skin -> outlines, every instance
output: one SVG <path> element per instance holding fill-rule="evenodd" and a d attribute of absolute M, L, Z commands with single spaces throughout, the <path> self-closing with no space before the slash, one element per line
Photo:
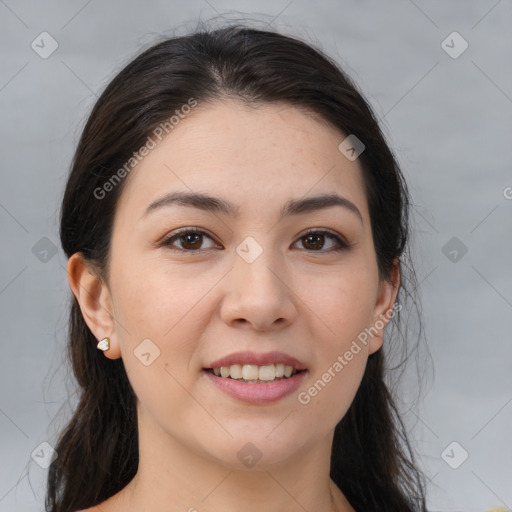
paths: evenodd
<path fill-rule="evenodd" d="M 282 104 L 248 106 L 230 99 L 196 107 L 131 173 L 116 210 L 108 284 L 77 253 L 68 260 L 68 279 L 89 327 L 98 340 L 109 335 L 112 348 L 97 357 L 122 358 L 137 397 L 140 461 L 137 475 L 121 492 L 91 510 L 104 512 L 149 510 L 153 512 L 186 511 L 354 511 L 328 474 L 334 428 L 347 411 L 361 382 L 368 356 L 382 347 L 383 329 L 305 406 L 297 401 L 298 392 L 307 390 L 351 345 L 358 335 L 392 309 L 399 286 L 399 270 L 396 266 L 392 284 L 379 278 L 360 161 L 350 161 L 337 149 L 345 135 L 295 107 Z M 299 390 L 275 402 L 262 405 L 248 404 L 227 396 L 205 379 L 201 369 L 216 359 L 241 349 L 257 352 L 280 350 L 304 362 L 309 371 Z M 149 203 L 170 191 L 203 192 L 232 201 L 241 208 L 239 218 L 178 205 L 163 207 L 140 219 Z M 338 206 L 278 220 L 279 209 L 287 200 L 334 192 L 352 201 L 362 214 L 362 223 L 352 211 Z M 156 244 L 181 227 L 202 228 L 210 233 L 198 241 L 175 238 L 174 247 L 197 251 L 182 254 Z M 334 239 L 305 240 L 303 232 L 308 228 L 331 229 L 347 239 L 352 248 L 337 253 Z M 136 347 L 147 337 L 160 349 L 160 355 L 147 367 L 133 354 Z M 264 251 L 250 264 L 238 255 L 235 248 L 248 236 L 252 236 Z M 245 443 L 252 442 L 263 456 L 252 468 L 246 467 L 236 456 Z"/>

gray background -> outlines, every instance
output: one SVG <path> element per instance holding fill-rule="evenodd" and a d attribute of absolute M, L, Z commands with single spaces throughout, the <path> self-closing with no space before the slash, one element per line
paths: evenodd
<path fill-rule="evenodd" d="M 425 333 L 433 363 L 419 363 L 426 373 L 420 402 L 402 406 L 421 465 L 430 478 L 428 501 L 430 510 L 478 512 L 500 505 L 512 508 L 512 412 L 511 333 L 512 283 L 511 262 L 512 163 L 512 1 L 419 1 L 228 1 L 47 1 L 0 1 L 0 41 L 1 168 L 0 213 L 2 247 L 0 270 L 1 357 L 0 420 L 1 442 L 0 511 L 42 511 L 46 473 L 30 455 L 43 441 L 51 442 L 73 408 L 73 383 L 63 362 L 69 291 L 65 270 L 66 260 L 58 242 L 58 209 L 72 154 L 86 117 L 100 91 L 123 65 L 159 34 L 183 34 L 194 28 L 198 19 L 250 19 L 317 44 L 341 63 L 368 97 L 401 164 L 414 199 L 415 257 L 424 313 Z M 56 51 L 44 60 L 30 45 L 45 30 L 59 43 Z M 470 46 L 457 58 L 452 58 L 440 44 L 456 30 Z M 419 387 L 412 366 L 401 383 L 404 400 Z M 470 456 L 455 470 L 440 455 L 454 441 L 458 443 L 446 458 L 454 465 L 460 463 L 464 448 Z M 455 236 L 457 256 L 442 248 Z M 462 48 L 460 40 L 448 41 L 451 53 Z"/>

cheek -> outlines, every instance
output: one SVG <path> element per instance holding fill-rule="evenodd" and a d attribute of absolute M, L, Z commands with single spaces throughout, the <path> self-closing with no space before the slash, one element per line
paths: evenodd
<path fill-rule="evenodd" d="M 188 391 L 191 376 L 189 364 L 194 352 L 202 328 L 197 317 L 199 310 L 197 291 L 190 287 L 181 286 L 177 275 L 166 275 L 165 271 L 154 266 L 142 272 L 131 271 L 133 277 L 128 278 L 128 268 L 125 275 L 117 277 L 116 315 L 119 319 L 117 330 L 121 347 L 121 356 L 131 384 L 141 404 L 153 415 L 162 415 L 161 422 L 171 424 L 175 422 L 175 411 L 190 405 L 190 397 Z"/>
<path fill-rule="evenodd" d="M 138 268 L 134 262 L 123 267 L 123 272 L 113 277 L 113 283 L 119 309 L 117 316 L 125 325 L 130 337 L 154 337 L 155 341 L 162 342 L 173 336 L 173 332 L 182 330 L 183 321 L 194 309 L 199 300 L 208 291 L 208 283 L 202 283 L 203 279 L 184 276 L 183 270 L 178 266 L 170 270 L 169 266 L 157 260 L 144 261 L 143 268 Z"/>
<path fill-rule="evenodd" d="M 155 260 L 150 262 L 146 261 L 143 269 L 128 265 L 120 266 L 124 271 L 111 276 L 116 299 L 116 316 L 120 322 L 117 329 L 124 364 L 135 392 L 143 402 L 153 403 L 162 400 L 166 403 L 179 403 L 183 391 L 178 382 L 188 389 L 197 377 L 194 371 L 194 355 L 197 351 L 198 343 L 209 319 L 207 294 L 218 280 L 218 276 L 198 277 L 198 272 L 191 273 L 190 270 L 176 265 L 171 269 L 169 263 Z"/>
<path fill-rule="evenodd" d="M 325 347 L 328 353 L 334 350 L 343 350 L 344 346 L 359 335 L 369 325 L 373 317 L 378 285 L 377 276 L 371 267 L 360 262 L 353 265 L 340 266 L 339 271 L 331 271 L 326 274 L 307 279 L 302 286 L 300 295 L 308 306 L 313 314 L 317 316 L 325 327 L 327 347 Z"/>
<path fill-rule="evenodd" d="M 356 307 L 352 301 L 342 302 L 332 311 L 331 332 L 325 336 L 317 336 L 315 341 L 317 346 L 315 363 L 311 370 L 311 374 L 297 396 L 299 411 L 306 415 L 306 421 L 316 425 L 316 428 L 329 430 L 335 427 L 346 413 L 356 394 L 364 374 L 368 358 L 368 340 L 364 338 L 364 331 L 368 323 L 369 314 L 361 307 Z"/>
<path fill-rule="evenodd" d="M 333 428 L 343 418 L 355 397 L 365 370 L 367 358 L 362 352 L 348 363 L 338 366 L 333 362 L 309 380 L 308 385 L 301 390 L 297 398 L 299 412 L 305 415 L 305 420 L 319 424 L 315 427 L 327 431 Z"/>
<path fill-rule="evenodd" d="M 315 422 L 315 417 L 320 414 L 333 426 L 343 417 L 354 398 L 364 373 L 369 352 L 367 330 L 372 321 L 377 287 L 377 274 L 373 275 L 371 267 L 360 264 L 356 264 L 326 278 L 310 279 L 305 285 L 302 293 L 309 293 L 303 297 L 309 297 L 307 304 L 312 313 L 321 320 L 315 338 L 315 364 L 306 385 L 301 388 L 302 395 L 298 397 L 298 402 L 306 408 L 305 413 L 311 416 L 310 420 Z"/>

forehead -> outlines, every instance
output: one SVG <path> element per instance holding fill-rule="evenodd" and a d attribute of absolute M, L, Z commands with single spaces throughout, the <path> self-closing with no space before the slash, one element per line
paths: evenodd
<path fill-rule="evenodd" d="M 247 105 L 238 101 L 229 100 L 198 106 L 188 115 L 183 117 L 170 133 L 143 158 L 127 177 L 128 181 L 117 206 L 118 213 L 139 218 L 150 203 L 163 193 L 172 191 L 203 192 L 225 198 L 240 206 L 241 213 L 263 215 L 263 204 L 267 213 L 278 212 L 286 200 L 311 195 L 337 192 L 356 204 L 364 216 L 367 208 L 361 169 L 358 161 L 349 161 L 337 148 L 346 136 L 309 113 L 295 107 L 280 103 L 273 104 Z"/>

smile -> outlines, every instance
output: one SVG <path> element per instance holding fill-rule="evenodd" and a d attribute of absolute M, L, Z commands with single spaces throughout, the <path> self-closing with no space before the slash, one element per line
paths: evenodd
<path fill-rule="evenodd" d="M 264 383 L 289 378 L 302 370 L 298 370 L 291 365 L 277 364 L 258 365 L 250 364 L 233 364 L 233 365 L 207 369 L 207 371 L 223 378 L 228 378 L 242 382 L 253 383 Z"/>
<path fill-rule="evenodd" d="M 238 366 L 241 368 L 235 368 L 234 374 L 239 375 L 247 366 L 246 375 L 250 377 L 255 377 L 258 371 L 258 378 L 245 379 L 242 377 L 237 379 L 230 376 L 217 375 L 213 368 L 203 369 L 202 373 L 215 388 L 234 399 L 251 404 L 260 405 L 278 401 L 296 391 L 305 378 L 308 373 L 308 370 L 297 370 L 288 365 L 286 372 L 289 376 L 288 377 L 284 374 L 286 366 L 282 370 L 284 375 L 280 377 L 275 376 L 276 373 L 281 371 L 280 365 L 265 365 L 261 367 L 254 365 L 232 365 L 229 367 L 221 367 L 216 370 L 220 373 L 224 368 L 224 374 L 231 373 L 232 366 Z M 263 371 L 262 376 L 267 378 L 267 380 L 260 380 L 260 371 Z M 275 366 L 276 368 L 267 369 L 268 366 Z M 271 381 L 269 377 L 273 377 Z"/>

